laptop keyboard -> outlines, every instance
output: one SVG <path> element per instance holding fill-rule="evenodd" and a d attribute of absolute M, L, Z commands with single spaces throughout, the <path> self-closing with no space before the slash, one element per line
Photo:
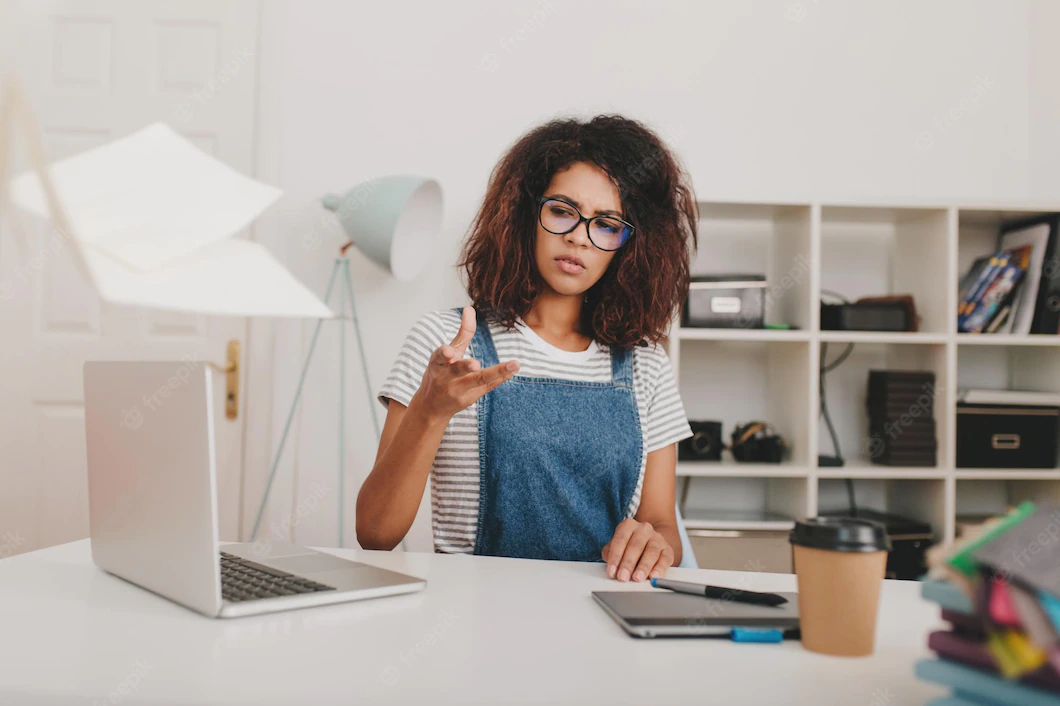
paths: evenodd
<path fill-rule="evenodd" d="M 335 587 L 325 585 L 221 551 L 221 573 L 222 599 L 233 602 L 334 590 Z"/>

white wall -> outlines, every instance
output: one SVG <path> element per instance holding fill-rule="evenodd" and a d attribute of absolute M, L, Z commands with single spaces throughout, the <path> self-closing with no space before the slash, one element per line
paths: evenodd
<path fill-rule="evenodd" d="M 464 303 L 463 291 L 452 263 L 495 161 L 524 130 L 552 116 L 618 112 L 647 121 L 667 136 L 691 172 L 700 200 L 1028 200 L 1056 197 L 1060 63 L 1054 37 L 1060 12 L 1045 0 L 831 1 L 597 2 L 563 0 L 360 3 L 268 0 L 264 3 L 259 79 L 258 174 L 288 192 L 258 233 L 315 290 L 322 291 L 340 237 L 336 226 L 323 223 L 313 199 L 377 175 L 414 171 L 439 178 L 446 197 L 444 227 L 434 265 L 413 288 L 397 284 L 355 255 L 353 267 L 374 390 L 381 384 L 408 328 L 425 310 Z M 335 327 L 329 327 L 307 386 L 307 401 L 277 481 L 272 523 L 313 496 L 314 483 L 325 482 L 322 501 L 295 524 L 298 542 L 322 545 L 335 543 L 337 366 Z M 347 545 L 354 543 L 353 504 L 359 482 L 369 470 L 376 451 L 352 342 L 349 361 Z M 307 326 L 276 325 L 273 448 L 294 389 Z M 269 445 L 252 437 L 247 459 L 263 464 Z M 426 547 L 423 526 L 413 546 Z M 267 353 L 271 339 L 259 331 Z"/>

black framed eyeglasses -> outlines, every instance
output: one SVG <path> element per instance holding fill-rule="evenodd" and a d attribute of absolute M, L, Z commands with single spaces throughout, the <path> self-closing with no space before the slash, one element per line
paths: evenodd
<path fill-rule="evenodd" d="M 622 247 L 634 233 L 635 226 L 615 216 L 600 215 L 589 218 L 584 217 L 576 206 L 562 199 L 551 197 L 539 197 L 538 201 L 540 205 L 539 218 L 542 227 L 550 233 L 561 235 L 568 234 L 585 222 L 589 238 L 596 248 L 606 251 L 613 251 Z"/>

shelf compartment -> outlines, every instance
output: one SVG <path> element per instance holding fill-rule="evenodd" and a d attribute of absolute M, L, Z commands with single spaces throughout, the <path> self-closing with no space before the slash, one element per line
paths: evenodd
<path fill-rule="evenodd" d="M 870 436 L 867 403 L 869 370 L 930 370 L 936 375 L 934 388 L 925 388 L 923 402 L 918 396 L 917 403 L 910 405 L 907 421 L 911 422 L 922 415 L 929 401 L 935 422 L 937 449 L 935 466 L 917 467 L 913 472 L 926 472 L 951 465 L 947 440 L 952 418 L 947 400 L 947 344 L 857 343 L 848 359 L 837 368 L 826 375 L 825 383 L 828 406 L 847 466 L 839 468 L 820 468 L 817 473 L 822 477 L 833 469 L 843 475 L 851 474 L 853 468 L 862 468 L 883 474 L 889 469 L 902 470 L 898 467 L 872 464 L 872 453 L 879 453 L 884 440 Z M 823 418 L 817 422 L 817 446 L 820 454 L 834 454 L 833 443 Z M 834 361 L 845 347 L 842 343 L 829 343 L 826 362 L 822 356 L 822 363 Z M 890 426 L 892 438 L 902 433 L 903 422 L 899 419 Z"/>
<path fill-rule="evenodd" d="M 990 255 L 997 251 L 1000 229 L 1006 224 L 1020 221 L 1037 216 L 1045 215 L 1051 211 L 1042 211 L 990 209 L 962 209 L 957 211 L 958 227 L 957 258 L 957 282 L 954 286 L 955 297 L 961 280 L 977 258 Z M 957 334 L 960 343 L 977 343 L 983 345 L 1007 345 L 1001 341 L 993 342 L 984 339 L 1003 339 L 1009 334 Z M 1050 334 L 1031 334 L 1019 338 L 1049 338 Z M 954 330 L 956 329 L 956 308 L 951 314 Z M 1026 345 L 1050 345 L 1045 342 L 1030 341 Z"/>
<path fill-rule="evenodd" d="M 979 346 L 1043 346 L 1047 347 L 1060 346 L 1060 335 L 1044 334 L 1017 335 L 1011 334 L 977 334 L 959 333 L 956 337 L 958 345 Z"/>
<path fill-rule="evenodd" d="M 946 531 L 946 478 L 911 479 L 898 478 L 890 479 L 853 479 L 856 504 L 859 509 L 871 509 L 929 522 L 936 540 L 942 540 Z M 845 479 L 823 478 L 818 481 L 818 513 L 842 512 L 850 509 Z"/>
<path fill-rule="evenodd" d="M 971 516 L 994 516 L 1002 513 L 1026 500 L 1060 502 L 1060 486 L 1055 479 L 990 479 L 965 477 L 967 472 L 957 471 L 960 475 L 956 483 L 956 518 Z"/>
<path fill-rule="evenodd" d="M 922 332 L 948 333 L 951 318 L 949 305 L 950 291 L 946 274 L 949 257 L 949 211 L 942 209 L 824 206 L 821 212 L 821 289 L 841 292 L 850 302 L 862 297 L 895 294 L 911 294 L 914 298 Z"/>
<path fill-rule="evenodd" d="M 780 531 L 793 529 L 795 518 L 774 512 L 730 511 L 714 511 L 700 512 L 683 518 L 686 529 L 691 530 L 717 530 L 721 531 L 760 530 L 769 530 Z"/>
<path fill-rule="evenodd" d="M 958 388 L 971 388 L 1025 390 L 1048 392 L 1060 392 L 1060 347 L 1016 344 L 1005 346 L 959 346 L 957 353 L 957 376 Z"/>
<path fill-rule="evenodd" d="M 850 465 L 842 467 L 824 467 L 816 470 L 815 475 L 819 478 L 884 479 L 932 479 L 945 477 L 945 469 L 928 467 L 892 467 L 876 465 Z"/>
<path fill-rule="evenodd" d="M 955 477 L 959 480 L 1000 480 L 1004 481 L 1023 480 L 1060 480 L 1060 469 L 986 468 L 968 469 L 960 468 L 955 471 Z"/>
<path fill-rule="evenodd" d="M 799 342 L 701 341 L 693 345 L 682 345 L 678 373 L 679 387 L 688 418 L 692 420 L 713 420 L 722 422 L 724 439 L 727 443 L 736 424 L 759 420 L 771 423 L 790 445 L 788 463 L 807 467 L 810 462 L 809 441 L 812 421 L 807 414 L 811 389 L 810 374 L 810 343 Z"/>
<path fill-rule="evenodd" d="M 857 343 L 940 344 L 946 343 L 949 339 L 948 335 L 944 333 L 912 332 L 870 332 L 848 331 L 821 331 L 818 335 L 818 339 L 823 342 L 848 343 Z"/>
<path fill-rule="evenodd" d="M 792 477 L 700 477 L 686 479 L 687 489 L 681 489 L 681 506 L 686 526 L 704 529 L 777 529 L 767 524 L 807 517 L 808 511 L 808 479 Z"/>
<path fill-rule="evenodd" d="M 760 463 L 744 463 L 733 460 L 730 454 L 726 451 L 721 462 L 703 461 L 678 461 L 676 473 L 679 477 L 805 477 L 809 475 L 810 469 L 804 465 L 785 463 L 778 464 Z"/>
<path fill-rule="evenodd" d="M 763 342 L 793 342 L 808 341 L 812 338 L 808 331 L 800 330 L 745 329 L 707 328 L 691 328 L 678 326 L 673 329 L 682 340 L 691 341 L 710 340 L 725 340 Z"/>
<path fill-rule="evenodd" d="M 807 331 L 812 326 L 811 265 L 811 207 L 806 205 L 736 204 L 732 203 L 700 202 L 699 207 L 699 245 L 697 258 L 691 267 L 692 274 L 757 273 L 766 275 L 765 306 L 765 322 L 770 323 L 786 323 Z M 718 263 L 725 263 L 720 269 Z"/>

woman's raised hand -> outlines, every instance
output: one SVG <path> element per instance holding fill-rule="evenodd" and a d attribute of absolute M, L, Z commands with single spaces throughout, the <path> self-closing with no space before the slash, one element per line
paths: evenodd
<path fill-rule="evenodd" d="M 500 363 L 484 370 L 478 360 L 463 357 L 476 331 L 476 313 L 473 307 L 467 306 L 463 309 L 460 329 L 450 344 L 441 346 L 432 353 L 417 393 L 424 412 L 434 418 L 448 420 L 459 411 L 476 402 L 479 398 L 509 379 L 519 371 L 519 363 L 514 360 Z"/>

